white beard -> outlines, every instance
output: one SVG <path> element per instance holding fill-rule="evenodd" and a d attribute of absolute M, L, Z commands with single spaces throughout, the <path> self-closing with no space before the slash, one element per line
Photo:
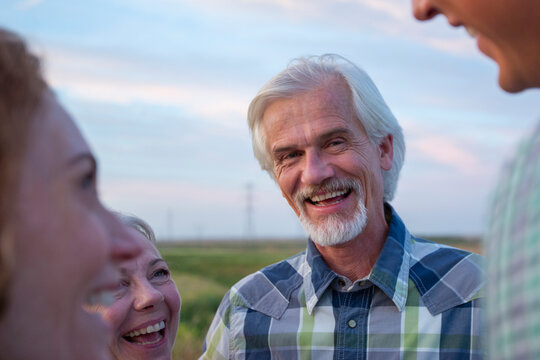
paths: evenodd
<path fill-rule="evenodd" d="M 358 183 L 354 180 L 346 180 L 345 183 L 352 187 L 359 199 L 357 206 L 353 214 L 340 215 L 336 214 L 331 214 L 326 218 L 315 223 L 310 220 L 307 216 L 303 202 L 305 198 L 305 192 L 297 198 L 297 205 L 299 205 L 300 213 L 299 218 L 303 227 L 313 241 L 320 246 L 332 246 L 348 242 L 360 234 L 366 225 L 367 221 L 367 210 L 364 203 L 361 198 L 362 192 Z M 344 181 L 338 179 L 338 183 L 334 182 L 330 186 L 343 188 Z M 299 202 L 302 197 L 302 203 Z M 327 185 L 321 187 L 325 188 Z"/>

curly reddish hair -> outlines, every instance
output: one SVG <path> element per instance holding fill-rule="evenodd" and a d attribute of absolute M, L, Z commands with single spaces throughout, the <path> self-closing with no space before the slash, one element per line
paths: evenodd
<path fill-rule="evenodd" d="M 0 199 L 0 316 L 6 305 L 7 293 L 10 271 L 13 260 L 12 252 L 13 242 L 11 231 L 15 190 L 18 180 L 21 159 L 25 152 L 28 139 L 29 130 L 33 115 L 38 106 L 46 85 L 41 72 L 40 62 L 38 58 L 30 53 L 24 41 L 17 35 L 0 27 Z"/>

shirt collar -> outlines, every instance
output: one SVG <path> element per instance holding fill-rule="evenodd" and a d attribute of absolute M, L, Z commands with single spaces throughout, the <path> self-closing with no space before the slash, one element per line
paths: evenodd
<path fill-rule="evenodd" d="M 393 208 L 389 205 L 385 204 L 391 211 L 391 219 L 388 234 L 385 243 L 377 260 L 369 275 L 368 280 L 386 294 L 394 303 L 400 312 L 404 310 L 407 297 L 411 246 L 410 235 L 402 221 Z M 302 272 L 307 310 L 310 315 L 318 301 L 331 283 L 338 275 L 328 267 L 311 239 L 308 242 L 305 264 L 305 271 Z"/>

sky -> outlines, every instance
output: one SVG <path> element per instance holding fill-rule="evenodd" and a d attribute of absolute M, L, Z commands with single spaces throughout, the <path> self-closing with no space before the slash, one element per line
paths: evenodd
<path fill-rule="evenodd" d="M 341 54 L 368 72 L 404 130 L 407 150 L 393 205 L 413 235 L 480 235 L 486 226 L 490 195 L 504 162 L 511 158 L 520 139 L 530 133 L 540 117 L 538 89 L 510 95 L 497 88 L 497 64 L 479 53 L 474 42 L 462 28 L 453 28 L 440 16 L 427 23 L 417 22 L 411 15 L 410 2 L 405 0 L 101 0 L 86 1 L 54 0 L 1 0 L 0 26 L 21 34 L 43 60 L 46 79 L 75 120 L 98 157 L 100 171 L 99 190 L 105 204 L 112 209 L 137 215 L 151 223 L 159 239 L 245 238 L 249 239 L 305 237 L 305 233 L 277 186 L 259 166 L 252 153 L 246 119 L 247 107 L 257 91 L 295 57 L 332 53 Z"/>

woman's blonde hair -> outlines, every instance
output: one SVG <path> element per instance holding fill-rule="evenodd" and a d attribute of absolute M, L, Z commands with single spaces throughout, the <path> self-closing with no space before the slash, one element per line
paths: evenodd
<path fill-rule="evenodd" d="M 117 211 L 117 215 L 123 223 L 129 226 L 139 232 L 153 244 L 156 245 L 156 240 L 154 232 L 150 225 L 146 222 L 138 217 L 137 216 L 119 213 Z"/>

